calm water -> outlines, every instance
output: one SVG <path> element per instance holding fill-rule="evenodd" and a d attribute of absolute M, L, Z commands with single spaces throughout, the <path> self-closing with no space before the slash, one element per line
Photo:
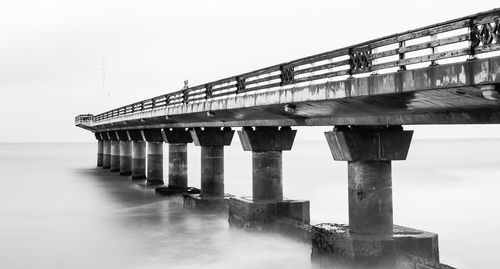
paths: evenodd
<path fill-rule="evenodd" d="M 140 188 L 125 177 L 95 167 L 96 144 L 0 144 L 0 166 L 2 186 L 0 190 L 0 268 L 200 268 L 310 268 L 310 247 L 277 235 L 246 233 L 228 227 L 227 220 L 221 216 L 183 211 L 181 200 L 158 197 L 151 191 Z M 414 140 L 407 161 L 393 162 L 394 223 L 439 233 L 441 261 L 462 268 L 499 268 L 496 249 L 500 240 L 500 206 L 498 192 L 500 188 L 500 168 L 496 153 L 500 148 L 500 140 Z M 284 192 L 286 197 L 309 199 L 311 203 L 311 215 L 313 222 L 347 222 L 347 175 L 345 163 L 333 161 L 325 142 L 306 142 L 296 141 L 293 151 L 284 153 Z M 237 140 L 226 151 L 226 191 L 238 195 L 248 195 L 251 191 L 251 153 L 243 152 Z M 199 148 L 191 146 L 189 150 L 189 169 L 190 185 L 199 187 Z"/>

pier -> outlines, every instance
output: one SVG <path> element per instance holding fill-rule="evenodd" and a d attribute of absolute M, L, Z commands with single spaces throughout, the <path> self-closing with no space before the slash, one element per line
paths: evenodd
<path fill-rule="evenodd" d="M 500 124 L 500 9 L 485 12 L 377 39 L 245 73 L 168 93 L 98 114 L 83 114 L 75 117 L 75 125 L 94 133 L 97 143 L 97 166 L 142 181 L 160 195 L 183 195 L 184 207 L 196 210 L 213 210 L 227 213 L 230 225 L 243 229 L 288 232 L 299 239 L 311 242 L 313 262 L 326 267 L 332 264 L 372 268 L 452 268 L 440 262 L 437 234 L 393 224 L 392 179 L 391 167 L 407 158 L 413 134 L 411 124 Z M 325 147 L 329 147 L 333 161 L 347 162 L 349 224 L 330 223 L 310 225 L 309 209 L 315 206 L 303 197 L 285 198 L 283 191 L 282 155 L 293 149 L 297 126 L 331 126 L 331 131 L 325 133 Z M 224 165 L 232 160 L 224 160 L 224 147 L 236 143 L 238 139 L 244 151 L 252 152 L 252 187 L 248 196 L 234 197 L 224 186 L 224 182 L 233 179 L 224 177 Z M 187 143 L 201 147 L 201 190 L 190 187 L 187 175 Z M 163 168 L 164 146 L 168 147 L 168 169 Z"/>

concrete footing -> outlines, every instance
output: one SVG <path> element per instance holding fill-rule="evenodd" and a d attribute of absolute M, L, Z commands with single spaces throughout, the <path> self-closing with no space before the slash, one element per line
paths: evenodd
<path fill-rule="evenodd" d="M 366 240 L 366 238 L 357 239 L 356 233 L 350 233 L 348 225 L 324 223 L 322 224 L 311 226 L 311 237 L 312 249 L 311 258 L 313 263 L 321 268 L 329 268 L 333 267 L 348 268 L 441 268 L 439 267 L 417 267 L 417 263 L 425 260 L 427 264 L 439 265 L 438 236 L 435 234 L 410 228 L 394 225 L 392 233 L 394 234 L 394 238 L 383 240 Z"/>
<path fill-rule="evenodd" d="M 234 197 L 233 195 L 227 194 L 222 198 L 216 197 L 218 198 L 208 198 L 202 197 L 202 194 L 192 194 L 186 193 L 182 196 L 184 196 L 184 208 L 196 210 L 210 211 L 213 212 L 228 213 L 229 207 L 229 202 L 230 198 Z"/>
<path fill-rule="evenodd" d="M 237 227 L 252 230 L 264 230 L 273 225 L 275 221 L 281 218 L 285 218 L 303 223 L 309 223 L 309 201 L 301 200 L 291 200 L 283 199 L 282 201 L 274 202 L 255 201 L 250 197 L 231 197 L 229 200 L 229 225 Z"/>
<path fill-rule="evenodd" d="M 187 194 L 200 194 L 200 189 L 199 189 L 192 187 L 181 188 L 169 186 L 165 186 L 167 187 L 159 187 L 155 188 L 155 193 L 159 195 L 168 196 L 177 196 Z"/>

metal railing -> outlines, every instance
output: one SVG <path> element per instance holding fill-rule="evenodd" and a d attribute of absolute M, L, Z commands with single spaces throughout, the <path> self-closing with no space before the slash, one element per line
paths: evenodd
<path fill-rule="evenodd" d="M 475 59 L 477 55 L 484 55 L 490 52 L 500 51 L 500 8 L 489 11 L 377 39 L 352 46 L 311 56 L 211 82 L 182 90 L 158 96 L 111 110 L 93 117 L 93 121 L 97 122 L 108 119 L 163 107 L 174 106 L 200 102 L 211 99 L 220 99 L 251 92 L 272 90 L 282 87 L 290 87 L 330 81 L 335 81 L 381 73 L 395 72 L 419 67 L 439 64 L 440 61 L 453 60 L 457 62 Z"/>

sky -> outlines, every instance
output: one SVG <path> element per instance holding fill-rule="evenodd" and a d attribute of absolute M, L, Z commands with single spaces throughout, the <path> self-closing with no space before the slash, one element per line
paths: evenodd
<path fill-rule="evenodd" d="M 191 0 L 175 1 L 83 1 L 57 0 L 35 1 L 0 1 L 0 91 L 1 95 L 0 118 L 3 130 L 0 134 L 0 142 L 88 142 L 94 139 L 90 132 L 74 127 L 74 116 L 87 113 L 97 114 L 116 107 L 183 88 L 183 80 L 188 79 L 192 86 L 260 68 L 388 35 L 499 7 L 498 0 L 466 1 L 321 1 L 317 0 L 299 1 L 273 1 L 269 0 L 239 1 L 195 1 Z M 500 137 L 500 126 L 463 126 L 413 126 L 406 128 L 415 130 L 415 138 L 443 138 Z M 322 132 L 332 127 L 308 127 L 299 129 L 298 138 L 306 140 L 324 139 Z"/>

